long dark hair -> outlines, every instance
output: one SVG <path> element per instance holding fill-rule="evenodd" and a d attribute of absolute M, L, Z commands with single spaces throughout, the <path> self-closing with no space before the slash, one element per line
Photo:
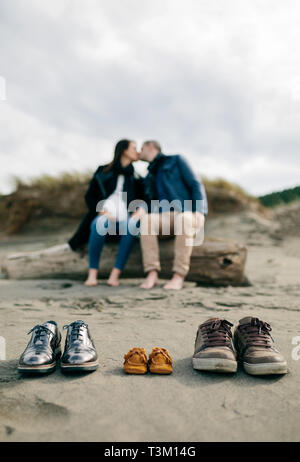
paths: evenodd
<path fill-rule="evenodd" d="M 113 160 L 104 168 L 104 172 L 107 172 L 114 168 L 114 167 L 120 163 L 121 156 L 123 155 L 124 151 L 128 149 L 130 144 L 132 140 L 124 139 L 123 139 L 119 141 L 118 142 L 115 147 Z"/>

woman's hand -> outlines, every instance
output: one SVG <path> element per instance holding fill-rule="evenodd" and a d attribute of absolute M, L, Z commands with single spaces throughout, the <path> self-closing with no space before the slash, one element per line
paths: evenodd
<path fill-rule="evenodd" d="M 107 217 L 109 221 L 116 221 L 116 217 L 114 217 L 111 213 L 104 209 L 105 210 L 103 210 L 100 212 L 99 213 L 100 216 L 105 216 Z"/>
<path fill-rule="evenodd" d="M 197 229 L 201 229 L 204 225 L 205 220 L 205 216 L 200 212 L 196 211 L 195 213 L 196 223 L 196 227 Z"/>
<path fill-rule="evenodd" d="M 144 208 L 141 207 L 136 210 L 136 211 L 132 213 L 131 217 L 135 219 L 137 221 L 139 221 L 142 217 L 143 216 L 147 213 L 146 212 Z"/>

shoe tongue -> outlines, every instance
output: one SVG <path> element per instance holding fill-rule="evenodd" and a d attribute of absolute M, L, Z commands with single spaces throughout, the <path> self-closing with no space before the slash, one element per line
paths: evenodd
<path fill-rule="evenodd" d="M 72 342 L 75 344 L 81 344 L 82 342 L 82 338 L 83 337 L 79 336 L 76 338 L 74 338 L 76 334 L 76 332 L 80 332 L 79 328 L 80 329 L 85 327 L 84 323 L 85 322 L 81 320 L 77 320 L 69 326 L 68 333 L 69 331 L 72 338 Z M 74 331 L 73 333 L 73 329 L 76 329 L 75 333 Z"/>
<path fill-rule="evenodd" d="M 42 324 L 42 325 L 46 327 L 54 334 L 56 329 L 56 323 L 53 321 L 48 321 Z"/>
<path fill-rule="evenodd" d="M 53 334 L 55 334 L 56 324 L 54 321 L 47 321 L 40 325 L 47 327 L 45 328 L 49 329 Z M 44 335 L 42 335 L 36 338 L 35 339 L 34 341 L 35 345 L 43 345 L 47 336 L 46 332 L 44 332 Z"/>
<path fill-rule="evenodd" d="M 203 322 L 201 325 L 203 325 L 219 320 L 219 318 L 215 317 L 211 317 L 213 318 L 210 318 Z"/>
<path fill-rule="evenodd" d="M 249 316 L 242 318 L 239 322 L 239 324 L 247 324 L 251 323 L 252 317 L 250 316 Z"/>

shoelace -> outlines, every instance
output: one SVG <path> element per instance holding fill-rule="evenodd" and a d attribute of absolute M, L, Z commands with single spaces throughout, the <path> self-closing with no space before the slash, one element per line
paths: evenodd
<path fill-rule="evenodd" d="M 124 355 L 124 365 L 126 361 L 127 361 L 135 354 L 139 355 L 142 360 L 143 363 L 147 363 L 147 359 L 146 355 L 143 351 L 138 348 L 132 348 L 128 353 Z"/>
<path fill-rule="evenodd" d="M 63 328 L 64 330 L 70 328 L 68 327 L 72 327 L 71 334 L 70 332 L 71 340 L 76 340 L 83 336 L 82 335 L 81 329 L 84 327 L 88 328 L 88 324 L 82 321 L 74 321 L 68 325 L 64 325 Z"/>
<path fill-rule="evenodd" d="M 255 346 L 269 348 L 273 347 L 272 343 L 274 340 L 270 333 L 272 329 L 270 325 L 266 322 L 262 321 L 257 318 L 252 318 L 250 324 L 241 325 L 237 328 L 246 336 L 246 345 L 247 347 L 251 346 Z"/>
<path fill-rule="evenodd" d="M 231 327 L 234 325 L 228 321 L 224 319 L 219 319 L 208 323 L 200 327 L 204 336 L 205 345 L 206 347 L 225 346 L 231 347 L 231 340 L 232 336 Z"/>
<path fill-rule="evenodd" d="M 48 334 L 53 334 L 53 332 L 45 326 L 43 325 L 37 325 L 33 327 L 27 334 L 28 335 L 33 332 L 35 332 L 34 343 L 38 342 L 37 341 L 42 339 L 42 336 L 43 338 L 45 334 L 50 335 Z"/>
<path fill-rule="evenodd" d="M 167 363 L 170 364 L 172 364 L 172 359 L 168 351 L 169 350 L 167 350 L 163 348 L 155 348 L 151 353 L 149 356 L 149 363 L 151 362 L 153 358 L 159 354 L 160 354 L 165 358 Z"/>

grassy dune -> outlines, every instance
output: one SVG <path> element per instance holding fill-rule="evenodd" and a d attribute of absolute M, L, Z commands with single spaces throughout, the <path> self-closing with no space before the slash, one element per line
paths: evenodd
<path fill-rule="evenodd" d="M 0 196 L 0 230 L 8 235 L 19 233 L 29 224 L 35 223 L 39 225 L 44 220 L 55 222 L 57 227 L 69 220 L 79 220 L 86 211 L 84 197 L 92 172 L 83 173 L 64 173 L 58 176 L 45 175 L 25 182 L 16 177 L 15 182 L 15 189 L 10 195 Z M 251 196 L 239 186 L 222 179 L 211 180 L 202 178 L 207 191 L 209 206 L 209 214 L 237 212 L 246 209 L 252 209 L 263 212 L 264 208 L 255 197 Z"/>

